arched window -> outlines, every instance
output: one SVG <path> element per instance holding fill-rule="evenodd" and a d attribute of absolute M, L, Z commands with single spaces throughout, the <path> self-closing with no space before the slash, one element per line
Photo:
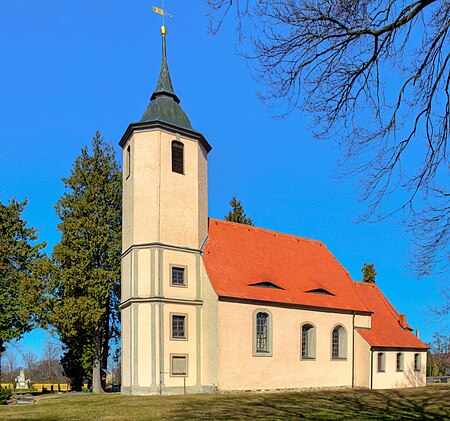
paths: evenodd
<path fill-rule="evenodd" d="M 272 348 L 272 327 L 271 314 L 266 310 L 257 310 L 254 314 L 254 356 L 271 356 Z"/>
<path fill-rule="evenodd" d="M 403 353 L 397 353 L 396 356 L 396 371 L 398 372 L 402 372 L 404 368 L 404 362 Z"/>
<path fill-rule="evenodd" d="M 172 171 L 180 174 L 184 174 L 184 147 L 183 143 L 174 140 L 173 142 L 172 140 Z"/>
<path fill-rule="evenodd" d="M 268 352 L 268 319 L 269 317 L 267 313 L 259 312 L 256 317 L 256 352 Z"/>
<path fill-rule="evenodd" d="M 377 371 L 380 372 L 385 372 L 385 353 L 380 352 L 377 356 Z"/>
<path fill-rule="evenodd" d="M 332 332 L 332 359 L 345 359 L 347 352 L 347 336 L 344 327 L 339 325 L 334 328 Z"/>
<path fill-rule="evenodd" d="M 312 324 L 306 323 L 301 326 L 301 359 L 315 359 L 315 328 Z"/>
<path fill-rule="evenodd" d="M 415 353 L 417 354 L 414 354 L 414 371 L 420 371 L 421 369 L 421 357 L 419 353 Z"/>

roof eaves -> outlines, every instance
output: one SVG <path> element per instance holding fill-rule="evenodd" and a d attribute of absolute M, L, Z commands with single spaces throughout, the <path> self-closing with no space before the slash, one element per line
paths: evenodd
<path fill-rule="evenodd" d="M 235 302 L 248 304 L 269 305 L 276 307 L 290 308 L 305 309 L 319 311 L 323 312 L 340 313 L 348 314 L 369 315 L 373 314 L 373 312 L 368 310 L 356 309 L 347 309 L 335 307 L 316 306 L 312 305 L 302 304 L 283 301 L 267 300 L 237 297 L 230 295 L 217 294 L 219 301 L 231 302 Z"/>
<path fill-rule="evenodd" d="M 134 131 L 142 130 L 146 130 L 155 128 L 159 128 L 167 131 L 171 133 L 178 133 L 187 137 L 197 140 L 203 147 L 207 153 L 211 151 L 212 148 L 203 135 L 199 132 L 193 129 L 189 129 L 178 127 L 166 122 L 157 120 L 158 121 L 145 122 L 141 122 L 131 123 L 126 130 L 119 143 L 122 148 L 131 135 L 132 135 Z"/>

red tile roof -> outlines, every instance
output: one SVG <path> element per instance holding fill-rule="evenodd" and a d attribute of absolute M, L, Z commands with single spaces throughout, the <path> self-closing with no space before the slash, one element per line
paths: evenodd
<path fill-rule="evenodd" d="M 357 293 L 349 274 L 322 242 L 279 233 L 246 225 L 209 219 L 209 237 L 204 249 L 203 260 L 212 285 L 219 297 L 227 297 L 323 308 L 365 312 L 369 311 Z M 270 282 L 283 289 L 254 286 L 250 285 L 262 282 Z M 308 292 L 315 289 L 324 289 L 333 295 L 328 295 Z"/>
<path fill-rule="evenodd" d="M 204 249 L 203 260 L 210 280 L 218 296 L 244 300 L 250 300 L 318 308 L 372 313 L 372 329 L 357 329 L 370 346 L 401 348 L 413 348 L 424 349 L 428 347 L 409 331 L 402 328 L 400 324 L 400 315 L 385 297 L 376 285 L 352 281 L 348 273 L 322 242 L 280 233 L 246 225 L 211 219 L 209 219 L 209 236 Z M 252 285 L 257 283 L 273 284 L 282 289 L 256 286 Z M 311 293 L 310 290 L 324 290 L 333 295 Z"/>
<path fill-rule="evenodd" d="M 356 289 L 362 300 L 373 312 L 371 319 L 371 329 L 357 329 L 363 338 L 372 346 L 383 348 L 405 348 L 428 349 L 427 345 L 417 338 L 410 330 L 412 328 L 406 329 L 402 328 L 401 323 L 401 316 L 383 294 L 379 288 L 374 284 L 359 282 L 354 282 Z"/>

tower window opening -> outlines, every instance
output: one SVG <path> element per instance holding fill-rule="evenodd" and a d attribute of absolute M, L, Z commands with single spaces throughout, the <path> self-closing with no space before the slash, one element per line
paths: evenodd
<path fill-rule="evenodd" d="M 181 354 L 177 355 L 171 355 L 171 373 L 170 371 L 171 376 L 180 376 L 187 377 L 188 373 L 187 372 L 188 365 L 187 361 L 188 359 L 188 355 L 184 354 Z"/>
<path fill-rule="evenodd" d="M 185 267 L 178 267 L 172 266 L 171 269 L 171 285 L 174 286 L 187 286 L 186 284 L 185 271 Z"/>
<path fill-rule="evenodd" d="M 175 141 L 172 141 L 172 171 L 180 174 L 184 174 L 184 144 L 178 141 L 173 140 Z"/>
<path fill-rule="evenodd" d="M 182 315 L 174 314 L 172 316 L 171 314 L 172 328 L 172 332 L 171 339 L 187 339 L 186 319 L 186 315 Z"/>
<path fill-rule="evenodd" d="M 131 172 L 131 149 L 129 145 L 126 149 L 125 166 L 125 172 L 124 170 L 125 175 L 125 179 L 126 179 L 130 176 Z"/>

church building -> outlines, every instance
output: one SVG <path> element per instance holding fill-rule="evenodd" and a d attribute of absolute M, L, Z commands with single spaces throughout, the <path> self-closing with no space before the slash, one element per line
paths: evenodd
<path fill-rule="evenodd" d="M 212 148 L 202 134 L 193 128 L 173 88 L 166 57 L 166 28 L 162 29 L 162 61 L 156 88 L 141 121 L 129 125 L 120 142 L 123 152 L 123 240 L 121 294 L 122 354 L 122 394 L 211 393 L 217 391 L 297 390 L 302 388 L 341 387 L 389 388 L 425 386 L 427 346 L 415 336 L 404 315 L 398 313 L 375 284 L 355 282 L 322 242 L 254 227 L 208 218 L 208 154 Z"/>

